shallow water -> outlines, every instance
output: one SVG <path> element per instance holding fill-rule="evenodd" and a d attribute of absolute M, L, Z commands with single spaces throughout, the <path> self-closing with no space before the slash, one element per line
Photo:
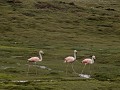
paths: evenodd
<path fill-rule="evenodd" d="M 85 74 L 79 74 L 80 77 L 85 78 L 90 78 L 92 76 Z"/>

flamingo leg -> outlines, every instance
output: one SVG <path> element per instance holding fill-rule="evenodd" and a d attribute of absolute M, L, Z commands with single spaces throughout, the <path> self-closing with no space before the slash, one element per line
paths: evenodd
<path fill-rule="evenodd" d="M 86 64 L 85 64 L 82 70 L 81 74 L 82 74 L 86 66 Z"/>
<path fill-rule="evenodd" d="M 91 76 L 91 68 L 89 63 L 89 68 L 90 74 Z"/>
<path fill-rule="evenodd" d="M 69 64 L 65 63 L 67 64 L 66 67 L 66 76 L 67 74 L 67 69 Z"/>
<path fill-rule="evenodd" d="M 27 76 L 29 74 L 30 64 L 28 64 Z"/>
<path fill-rule="evenodd" d="M 79 74 L 77 73 L 76 72 L 73 66 L 73 62 L 72 65 L 71 63 L 72 69 L 75 74 Z"/>
<path fill-rule="evenodd" d="M 37 74 L 37 68 L 36 63 L 35 61 L 36 71 L 36 76 Z"/>

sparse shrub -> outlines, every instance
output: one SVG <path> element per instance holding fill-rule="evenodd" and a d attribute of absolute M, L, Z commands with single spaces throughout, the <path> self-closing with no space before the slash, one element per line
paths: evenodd
<path fill-rule="evenodd" d="M 95 73 L 94 76 L 95 79 L 102 81 L 106 81 L 110 79 L 110 76 L 108 74 L 104 73 Z"/>
<path fill-rule="evenodd" d="M 18 0 L 7 0 L 8 3 L 22 3 L 22 1 Z"/>
<path fill-rule="evenodd" d="M 86 18 L 89 20 L 99 21 L 100 20 L 105 20 L 101 17 L 92 17 L 94 16 Z"/>
<path fill-rule="evenodd" d="M 58 73 L 56 72 L 50 72 L 51 75 L 58 75 Z"/>
<path fill-rule="evenodd" d="M 15 68 L 9 68 L 4 70 L 7 72 L 16 73 L 17 73 L 21 72 L 19 71 Z"/>
<path fill-rule="evenodd" d="M 109 8 L 105 9 L 106 10 L 111 11 L 115 11 L 115 9 Z"/>
<path fill-rule="evenodd" d="M 57 9 L 59 8 L 49 3 L 45 2 L 37 2 L 35 5 L 36 8 L 39 9 Z"/>
<path fill-rule="evenodd" d="M 74 2 L 70 2 L 69 5 L 75 5 Z"/>
<path fill-rule="evenodd" d="M 26 12 L 27 13 L 21 13 L 24 15 L 33 17 L 34 15 L 35 17 L 35 14 Z"/>

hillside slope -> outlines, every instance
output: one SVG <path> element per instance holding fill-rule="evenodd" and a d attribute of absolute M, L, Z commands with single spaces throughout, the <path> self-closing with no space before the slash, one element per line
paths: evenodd
<path fill-rule="evenodd" d="M 39 87 L 42 82 L 37 82 L 37 86 L 34 85 L 33 84 L 32 81 L 27 82 L 25 88 L 21 83 L 20 88 L 30 89 L 32 85 L 35 87 L 31 90 L 36 90 L 36 88 L 43 90 L 49 89 L 54 90 L 58 87 L 58 90 L 68 90 L 68 86 L 76 82 L 76 86 L 69 89 L 70 90 L 84 89 L 84 84 L 87 80 L 82 80 L 71 72 L 69 67 L 68 73 L 68 77 L 65 77 L 65 69 L 63 69 L 67 66 L 63 63 L 64 58 L 69 55 L 72 55 L 74 49 L 78 50 L 77 59 L 80 62 L 85 58 L 92 56 L 90 55 L 95 55 L 96 59 L 95 63 L 92 68 L 94 73 L 92 73 L 94 80 L 87 81 L 88 85 L 91 86 L 91 82 L 96 84 L 92 87 L 85 89 L 88 90 L 104 90 L 109 90 L 110 87 L 113 90 L 119 90 L 120 86 L 116 83 L 120 81 L 120 63 L 119 59 L 120 55 L 120 1 L 118 0 L 76 0 L 14 0 L 0 0 L 0 60 L 1 65 L 0 70 L 1 81 L 7 80 L 9 81 L 17 79 L 17 80 L 22 79 L 26 79 L 30 80 L 37 79 L 41 79 L 43 80 L 42 84 L 45 86 Z M 27 59 L 32 56 L 38 56 L 38 50 L 42 50 L 46 53 L 43 57 L 43 61 L 36 65 L 43 65 L 53 69 L 52 71 L 39 69 L 40 73 L 36 76 L 31 72 L 35 70 L 34 66 L 31 71 L 30 76 L 23 76 L 23 74 L 26 74 L 27 68 Z M 19 85 L 14 87 L 14 83 L 16 86 L 18 83 L 9 82 L 8 84 L 4 86 L 4 83 L 2 83 L 0 89 L 3 89 L 11 87 L 11 90 L 16 89 Z M 83 67 L 84 66 L 80 63 L 74 62 L 76 72 L 80 73 Z M 82 87 L 75 87 L 79 84 L 77 82 L 81 83 Z M 50 79 L 55 80 L 49 84 Z M 85 73 L 89 72 L 88 66 Z M 64 83 L 66 86 L 62 88 L 61 87 Z M 48 88 L 51 84 L 53 87 Z M 65 81 L 69 82 L 67 85 Z M 112 86 L 108 84 L 113 83 Z M 101 81 L 105 81 L 104 83 Z M 45 80 L 48 79 L 48 81 Z"/>

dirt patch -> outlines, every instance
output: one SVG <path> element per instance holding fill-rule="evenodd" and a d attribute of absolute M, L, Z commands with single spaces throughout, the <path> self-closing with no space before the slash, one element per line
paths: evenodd
<path fill-rule="evenodd" d="M 22 1 L 18 0 L 7 0 L 8 3 L 22 3 Z"/>

